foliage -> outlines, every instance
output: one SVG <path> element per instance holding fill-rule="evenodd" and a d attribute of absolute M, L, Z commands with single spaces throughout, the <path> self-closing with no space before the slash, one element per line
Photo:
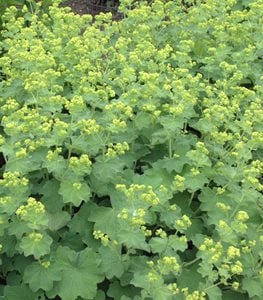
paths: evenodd
<path fill-rule="evenodd" d="M 262 245 L 263 241 L 262 154 L 263 35 L 261 30 L 263 18 L 263 1 L 196 1 L 187 7 L 176 1 L 155 0 L 151 6 L 141 0 L 134 9 L 129 10 L 129 1 L 121 1 L 120 10 L 126 18 L 118 22 L 112 21 L 111 14 L 99 14 L 93 23 L 90 15 L 76 16 L 67 8 L 59 8 L 56 0 L 45 14 L 39 2 L 33 11 L 24 6 L 21 13 L 13 6 L 8 8 L 2 18 L 3 23 L 0 65 L 1 75 L 0 90 L 0 149 L 4 163 L 1 168 L 0 191 L 1 299 L 111 299 L 165 299 L 261 299 L 263 295 Z"/>

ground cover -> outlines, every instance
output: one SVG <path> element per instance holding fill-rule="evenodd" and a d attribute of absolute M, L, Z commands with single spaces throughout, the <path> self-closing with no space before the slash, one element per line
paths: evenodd
<path fill-rule="evenodd" d="M 0 215 L 1 275 L 0 298 L 10 300 L 61 299 L 66 300 L 79 299 L 163 300 L 184 299 L 261 299 L 263 295 L 263 223 L 262 170 L 263 121 L 262 106 L 263 80 L 263 34 L 261 28 L 263 21 L 263 1 L 188 1 L 188 5 L 175 1 L 157 0 L 152 3 L 139 2 L 135 7 L 129 0 L 120 2 L 121 20 L 115 21 L 110 13 L 93 16 L 73 14 L 69 8 L 61 8 L 57 0 L 48 10 L 41 7 L 41 2 L 19 8 L 10 6 L 2 17 L 0 72 L 0 145 L 1 159 L 0 182 Z"/>

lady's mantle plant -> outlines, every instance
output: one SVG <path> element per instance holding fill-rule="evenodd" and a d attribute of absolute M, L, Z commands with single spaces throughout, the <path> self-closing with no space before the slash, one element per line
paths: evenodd
<path fill-rule="evenodd" d="M 263 215 L 262 178 L 263 112 L 262 107 L 263 85 L 263 32 L 263 0 L 241 1 L 198 1 L 186 8 L 178 1 L 155 0 L 151 6 L 141 2 L 129 11 L 130 1 L 122 1 L 120 8 L 125 18 L 118 22 L 113 21 L 110 14 L 100 14 L 93 23 L 91 15 L 75 16 L 68 8 L 59 9 L 57 1 L 45 14 L 39 2 L 31 12 L 24 6 L 21 16 L 15 7 L 9 7 L 2 17 L 3 24 L 0 65 L 1 77 L 0 109 L 1 131 L 0 140 L 3 164 L 1 170 L 0 187 L 1 298 L 10 300 L 57 299 L 153 299 L 157 300 L 182 299 L 263 299 Z"/>

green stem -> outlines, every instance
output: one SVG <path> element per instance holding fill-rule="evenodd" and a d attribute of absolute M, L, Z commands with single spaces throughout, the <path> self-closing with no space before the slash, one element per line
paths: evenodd
<path fill-rule="evenodd" d="M 185 267 L 189 267 L 190 266 L 201 259 L 202 258 L 195 258 L 195 259 L 189 262 L 183 263 L 184 268 Z"/>
<path fill-rule="evenodd" d="M 188 207 L 190 207 L 190 206 L 195 194 L 195 192 L 192 192 L 191 196 L 189 200 Z"/>
<path fill-rule="evenodd" d="M 168 143 L 169 151 L 169 157 L 171 160 L 172 156 L 172 138 L 169 138 L 169 143 L 168 141 L 169 145 Z"/>
<path fill-rule="evenodd" d="M 71 202 L 69 205 L 69 213 L 71 217 L 73 214 L 73 207 Z"/>
<path fill-rule="evenodd" d="M 263 223 L 261 224 L 257 227 L 256 232 L 258 232 L 262 230 L 263 228 Z"/>

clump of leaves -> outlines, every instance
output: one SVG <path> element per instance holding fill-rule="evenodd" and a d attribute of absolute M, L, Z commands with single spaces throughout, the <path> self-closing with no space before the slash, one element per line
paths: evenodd
<path fill-rule="evenodd" d="M 4 162 L 1 169 L 0 192 L 1 296 L 5 299 L 96 299 L 218 299 L 261 299 L 263 295 L 262 245 L 263 241 L 262 208 L 262 170 L 263 121 L 262 106 L 263 81 L 262 72 L 262 33 L 263 1 L 255 1 L 195 1 L 186 7 L 179 1 L 156 0 L 150 6 L 145 2 L 140 2 L 130 11 L 131 2 L 122 0 L 119 10 L 125 17 L 120 22 L 112 21 L 111 14 L 99 14 L 93 23 L 90 15 L 76 16 L 67 8 L 59 8 L 59 1 L 54 1 L 47 14 L 42 11 L 40 2 L 32 12 L 24 5 L 21 18 L 16 7 L 10 6 L 2 17 L 3 23 L 0 64 L 2 80 L 0 84 L 0 149 Z"/>

